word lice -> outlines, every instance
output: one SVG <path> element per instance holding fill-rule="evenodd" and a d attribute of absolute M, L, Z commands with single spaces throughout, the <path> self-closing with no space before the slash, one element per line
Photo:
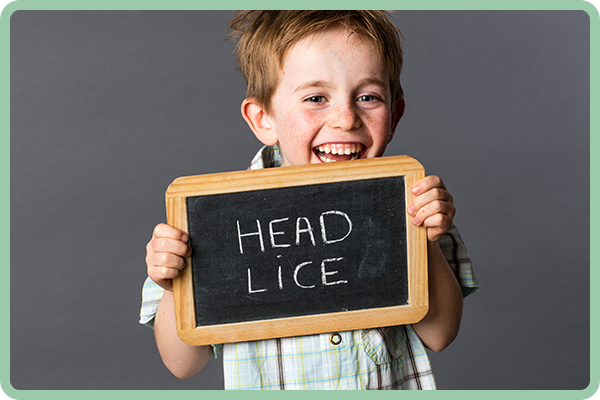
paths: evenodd
<path fill-rule="evenodd" d="M 347 280 L 340 280 L 332 282 L 328 282 L 328 276 L 336 275 L 339 271 L 326 271 L 326 263 L 338 262 L 343 260 L 343 256 L 338 258 L 326 259 L 321 262 L 321 281 L 322 285 L 326 286 L 349 283 Z M 305 289 L 311 289 L 315 287 L 315 284 L 309 285 L 304 285 L 299 282 L 298 275 L 302 268 L 313 263 L 311 260 L 297 265 L 294 270 L 293 277 L 294 283 L 299 287 Z M 268 289 L 252 289 L 252 282 L 251 271 L 248 267 L 248 294 L 264 292 Z M 283 290 L 282 268 L 279 265 L 278 270 L 278 284 L 279 290 Z M 281 259 L 281 256 L 277 257 Z"/>
<path fill-rule="evenodd" d="M 343 241 L 348 237 L 352 231 L 353 225 L 349 216 L 341 211 L 334 210 L 323 212 L 319 217 L 320 237 L 324 246 Z M 309 219 L 305 217 L 297 217 L 295 225 L 295 245 L 300 245 L 302 235 L 307 235 L 312 245 L 316 247 L 316 241 L 314 231 Z M 256 231 L 242 233 L 239 221 L 235 221 L 237 225 L 238 241 L 240 254 L 244 254 L 243 239 L 246 240 L 251 237 L 256 237 L 259 243 L 261 252 L 265 252 L 265 242 L 260 221 L 256 219 Z M 331 270 L 327 270 L 328 264 L 343 261 L 343 257 L 323 259 L 320 265 L 321 274 L 321 284 L 325 286 L 345 284 L 349 281 L 342 279 L 335 281 L 329 281 L 339 271 Z M 340 237 L 333 238 L 329 237 L 327 233 L 326 216 L 335 216 L 344 218 L 347 224 L 347 232 Z M 268 224 L 268 230 L 271 248 L 286 248 L 291 246 L 291 243 L 278 243 L 276 237 L 286 234 L 284 231 L 277 230 L 276 224 L 290 220 L 289 218 L 273 219 Z M 301 269 L 312 264 L 314 261 L 308 261 L 298 264 L 295 268 L 293 274 L 293 280 L 296 285 L 303 289 L 311 289 L 315 287 L 315 284 L 308 284 L 305 282 L 300 282 L 298 276 Z M 252 278 L 251 269 L 248 267 L 248 293 L 250 294 L 268 291 L 265 288 L 259 289 L 252 288 Z M 279 290 L 283 290 L 282 268 L 279 265 L 277 278 Z M 277 258 L 281 258 L 280 254 Z"/>

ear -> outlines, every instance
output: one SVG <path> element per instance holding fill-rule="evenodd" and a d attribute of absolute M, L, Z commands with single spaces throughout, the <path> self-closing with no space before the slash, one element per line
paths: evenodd
<path fill-rule="evenodd" d="M 403 97 L 400 97 L 397 102 L 395 106 L 392 109 L 392 117 L 391 134 L 388 142 L 392 140 L 397 126 L 404 113 L 405 109 L 405 102 Z"/>
<path fill-rule="evenodd" d="M 268 114 L 263 107 L 252 98 L 246 98 L 241 105 L 241 114 L 259 141 L 266 145 L 273 145 L 278 142 L 275 131 Z"/>

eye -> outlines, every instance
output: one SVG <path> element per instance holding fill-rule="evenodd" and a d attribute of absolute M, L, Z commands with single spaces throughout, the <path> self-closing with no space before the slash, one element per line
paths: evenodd
<path fill-rule="evenodd" d="M 320 103 L 324 102 L 326 97 L 317 95 L 318 96 L 313 96 L 309 97 L 304 100 L 305 102 Z"/>
<path fill-rule="evenodd" d="M 373 95 L 363 95 L 359 97 L 358 96 L 357 101 L 362 102 L 370 102 L 374 101 L 379 100 L 379 98 Z"/>

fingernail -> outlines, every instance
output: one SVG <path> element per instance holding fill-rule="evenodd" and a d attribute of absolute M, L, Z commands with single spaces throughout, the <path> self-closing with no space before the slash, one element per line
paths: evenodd
<path fill-rule="evenodd" d="M 417 226 L 420 225 L 420 221 L 416 218 L 413 218 L 412 223 Z"/>
<path fill-rule="evenodd" d="M 181 241 L 186 242 L 187 242 L 189 238 L 187 234 L 184 233 L 181 238 Z"/>
<path fill-rule="evenodd" d="M 411 190 L 415 195 L 419 193 L 419 188 L 418 186 L 414 186 Z"/>
<path fill-rule="evenodd" d="M 409 205 L 408 212 L 411 216 L 412 215 L 414 214 L 415 210 L 413 206 L 411 205 L 410 207 Z"/>

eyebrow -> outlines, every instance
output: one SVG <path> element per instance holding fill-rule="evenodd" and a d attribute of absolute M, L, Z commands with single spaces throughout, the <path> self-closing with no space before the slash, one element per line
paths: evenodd
<path fill-rule="evenodd" d="M 322 88 L 320 87 L 326 88 L 330 88 L 331 86 L 327 81 L 321 80 L 313 80 L 315 81 L 310 81 L 302 84 L 295 88 L 293 92 L 297 92 L 305 89 L 314 88 Z"/>
<path fill-rule="evenodd" d="M 328 81 L 322 80 L 314 80 L 302 84 L 295 88 L 293 92 L 297 92 L 305 89 L 314 88 L 331 88 L 332 86 Z M 384 89 L 388 86 L 381 80 L 377 78 L 365 78 L 359 82 L 358 87 L 363 87 L 369 85 L 376 85 Z"/>
<path fill-rule="evenodd" d="M 359 87 L 363 87 L 369 85 L 374 85 L 379 86 L 384 89 L 388 88 L 387 87 L 386 83 L 383 81 L 377 78 L 366 78 L 361 81 L 360 82 Z"/>

